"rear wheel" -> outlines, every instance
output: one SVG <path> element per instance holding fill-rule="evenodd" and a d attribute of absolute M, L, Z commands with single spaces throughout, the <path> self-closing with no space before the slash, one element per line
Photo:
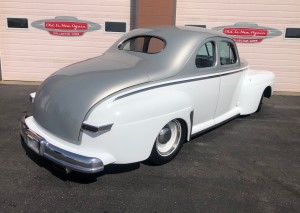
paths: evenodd
<path fill-rule="evenodd" d="M 186 136 L 186 128 L 184 122 L 181 121 L 176 119 L 169 122 L 161 129 L 156 139 L 149 159 L 148 160 L 153 163 L 159 165 L 164 164 L 172 160 L 177 155 L 181 148 L 185 140 Z"/>

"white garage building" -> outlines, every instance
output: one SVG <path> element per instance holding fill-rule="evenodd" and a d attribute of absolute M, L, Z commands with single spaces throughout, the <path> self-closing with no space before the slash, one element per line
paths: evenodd
<path fill-rule="evenodd" d="M 1 62 L 0 75 L 0 80 L 41 81 L 60 68 L 75 62 L 100 55 L 116 40 L 126 32 L 132 29 L 152 25 L 164 25 L 168 24 L 185 25 L 192 25 L 196 27 L 204 27 L 221 31 L 233 37 L 237 42 L 241 57 L 247 59 L 252 68 L 273 71 L 277 77 L 275 91 L 300 92 L 300 0 L 265 0 L 261 1 L 255 0 L 250 1 L 242 0 L 166 0 L 162 1 L 156 0 L 103 0 L 99 1 L 93 0 L 78 1 L 60 0 L 22 0 L 18 1 L 0 0 L 0 58 Z"/>

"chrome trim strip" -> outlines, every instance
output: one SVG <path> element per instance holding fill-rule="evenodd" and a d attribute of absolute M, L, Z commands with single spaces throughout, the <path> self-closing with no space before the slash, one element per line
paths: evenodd
<path fill-rule="evenodd" d="M 215 75 L 200 77 L 193 78 L 191 79 L 181 80 L 173 82 L 166 83 L 158 85 L 152 86 L 138 90 L 119 96 L 114 99 L 114 101 L 116 101 L 123 98 L 142 92 L 149 90 L 158 88 L 167 86 L 179 84 L 191 82 L 196 81 L 209 79 L 213 78 L 220 77 L 233 74 L 244 71 L 248 68 L 243 68 L 233 71 L 226 72 L 220 73 L 218 73 Z"/>
<path fill-rule="evenodd" d="M 102 171 L 104 168 L 103 162 L 98 158 L 92 157 L 88 157 L 73 153 L 60 148 L 55 146 L 51 144 L 42 137 L 30 129 L 29 128 L 26 123 L 25 120 L 27 116 L 24 116 L 21 121 L 20 129 L 22 137 L 26 145 L 36 153 L 46 158 L 55 163 L 68 169 L 84 173 L 96 173 Z M 30 138 L 31 142 L 29 143 L 26 138 Z"/>

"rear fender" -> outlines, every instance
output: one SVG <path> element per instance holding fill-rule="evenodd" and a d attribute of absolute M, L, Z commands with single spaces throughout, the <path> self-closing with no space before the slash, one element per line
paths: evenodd
<path fill-rule="evenodd" d="M 181 91 L 169 89 L 166 87 L 137 93 L 120 99 L 112 98 L 99 104 L 92 109 L 86 118 L 84 122 L 96 126 L 111 124 L 113 125 L 110 131 L 101 135 L 90 133 L 85 131 L 81 133 L 81 145 L 87 149 L 96 148 L 100 151 L 109 153 L 116 159 L 116 163 L 125 163 L 139 161 L 149 158 L 155 139 L 162 128 L 170 121 L 174 119 L 181 119 L 186 125 L 188 135 L 186 140 L 190 140 L 191 126 L 191 116 L 193 109 L 189 95 Z M 135 153 L 128 157 L 128 152 Z"/>

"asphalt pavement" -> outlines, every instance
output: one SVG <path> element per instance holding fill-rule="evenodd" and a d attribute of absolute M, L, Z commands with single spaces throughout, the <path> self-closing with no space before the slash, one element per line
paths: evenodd
<path fill-rule="evenodd" d="M 152 166 L 144 162 L 125 165 L 112 165 L 106 166 L 104 172 L 96 175 L 87 175 L 76 173 L 64 174 L 53 168 L 49 162 L 37 156 L 22 146 L 19 133 L 19 123 L 22 116 L 31 113 L 31 105 L 29 101 L 29 93 L 34 92 L 38 86 L 0 85 L 0 212 L 300 212 L 300 97 L 286 96 L 273 96 L 270 100 L 266 98 L 261 112 L 245 117 L 239 117 L 213 130 L 203 134 L 186 143 L 177 157 L 171 162 L 162 166 Z"/>

